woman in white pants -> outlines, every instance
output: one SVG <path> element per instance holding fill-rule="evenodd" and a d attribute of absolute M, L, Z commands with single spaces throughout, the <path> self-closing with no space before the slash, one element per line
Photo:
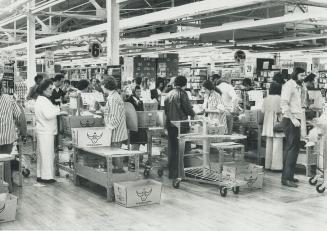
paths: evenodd
<path fill-rule="evenodd" d="M 280 98 L 281 90 L 281 84 L 275 82 L 271 84 L 269 91 L 269 95 L 265 99 L 263 104 L 263 108 L 262 110 L 264 114 L 264 118 L 262 136 L 266 136 L 266 148 L 265 165 L 265 169 L 276 170 L 283 170 L 283 142 L 284 132 L 274 132 L 274 126 L 281 111 L 280 101 L 281 97 Z"/>
<path fill-rule="evenodd" d="M 44 183 L 53 183 L 57 181 L 54 178 L 54 146 L 55 136 L 57 133 L 57 117 L 60 113 L 60 107 L 53 105 L 50 99 L 53 89 L 53 84 L 51 80 L 47 79 L 42 81 L 38 88 L 39 95 L 36 101 L 35 106 L 36 124 L 37 144 L 38 148 L 37 165 L 37 181 Z"/>

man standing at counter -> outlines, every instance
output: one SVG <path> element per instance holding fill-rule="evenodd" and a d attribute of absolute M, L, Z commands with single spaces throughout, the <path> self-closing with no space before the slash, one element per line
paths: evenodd
<path fill-rule="evenodd" d="M 286 140 L 286 155 L 284 159 L 284 163 L 282 177 L 281 181 L 283 185 L 290 187 L 297 187 L 298 180 L 294 177 L 295 169 L 300 147 L 301 131 L 301 115 L 302 117 L 301 88 L 302 82 L 305 76 L 305 70 L 299 67 L 294 69 L 290 79 L 283 85 L 281 95 L 281 105 L 283 116 L 284 129 Z"/>
<path fill-rule="evenodd" d="M 190 102 L 187 94 L 185 90 L 186 85 L 187 81 L 186 77 L 182 76 L 177 76 L 174 82 L 175 88 L 169 92 L 165 99 L 164 105 L 165 105 L 166 120 L 166 124 L 168 132 L 168 159 L 169 179 L 175 179 L 179 177 L 178 171 L 179 169 L 178 143 L 178 138 L 177 140 L 178 132 L 178 128 L 171 123 L 171 121 L 176 121 L 187 120 L 189 116 L 194 117 L 195 113 Z M 189 125 L 187 122 L 181 124 L 181 133 L 186 133 L 189 129 Z"/>

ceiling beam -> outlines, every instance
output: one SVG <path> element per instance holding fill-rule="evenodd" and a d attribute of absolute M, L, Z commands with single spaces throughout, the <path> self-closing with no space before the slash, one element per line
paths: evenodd
<path fill-rule="evenodd" d="M 94 15 L 76 14 L 67 13 L 59 12 L 41 12 L 37 14 L 39 15 L 43 15 L 52 16 L 60 17 L 73 18 L 81 20 L 85 20 L 100 21 L 104 21 L 105 19 L 105 17 L 101 17 Z"/>

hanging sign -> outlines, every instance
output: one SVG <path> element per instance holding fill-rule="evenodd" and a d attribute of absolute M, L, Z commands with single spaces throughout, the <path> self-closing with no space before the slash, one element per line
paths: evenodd
<path fill-rule="evenodd" d="M 98 42 L 92 42 L 91 44 L 90 42 L 89 49 L 90 50 L 88 50 L 92 57 L 94 58 L 98 58 L 103 51 L 101 44 Z"/>
<path fill-rule="evenodd" d="M 54 63 L 54 52 L 49 50 L 48 50 L 46 51 L 45 52 L 45 72 L 50 75 L 54 75 L 55 74 Z"/>
<path fill-rule="evenodd" d="M 239 50 L 237 51 L 236 51 L 234 55 L 234 59 L 236 63 L 244 63 L 245 59 L 246 59 L 246 55 L 244 51 L 243 50 Z"/>

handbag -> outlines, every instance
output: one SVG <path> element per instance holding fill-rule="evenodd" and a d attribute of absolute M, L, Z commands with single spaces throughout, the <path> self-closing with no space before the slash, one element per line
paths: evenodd
<path fill-rule="evenodd" d="M 280 115 L 278 114 L 276 114 L 277 118 L 276 117 L 276 121 L 274 125 L 273 130 L 275 132 L 284 132 L 285 127 L 286 123 L 286 118 L 282 117 L 284 118 L 280 119 Z"/>

